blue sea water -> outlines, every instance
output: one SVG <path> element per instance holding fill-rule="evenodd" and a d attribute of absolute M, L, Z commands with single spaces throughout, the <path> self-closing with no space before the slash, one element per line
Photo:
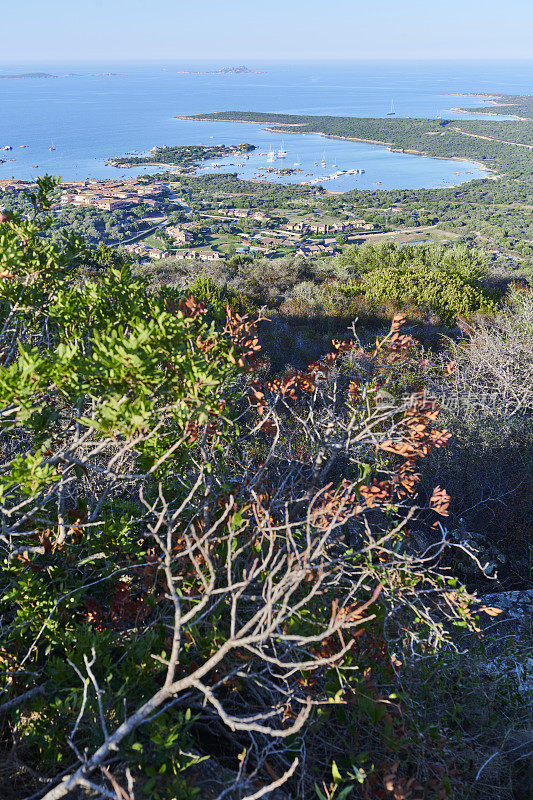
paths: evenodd
<path fill-rule="evenodd" d="M 386 116 L 393 100 L 397 117 L 465 118 L 449 109 L 458 106 L 485 106 L 482 100 L 457 96 L 463 93 L 531 93 L 533 89 L 533 62 L 339 62 L 247 63 L 257 73 L 236 75 L 180 74 L 185 71 L 205 71 L 225 66 L 217 62 L 167 63 L 0 64 L 0 75 L 40 71 L 71 77 L 0 80 L 0 146 L 11 145 L 14 149 L 0 154 L 8 160 L 0 166 L 0 178 L 32 179 L 46 172 L 62 176 L 64 180 L 139 174 L 153 169 L 118 170 L 105 165 L 105 159 L 134 150 L 144 152 L 156 145 L 253 143 L 263 151 L 281 146 L 281 139 L 258 125 L 177 120 L 175 116 L 221 110 L 244 110 L 302 114 L 373 117 Z M 294 133 L 283 140 L 288 157 L 274 166 L 290 166 L 301 161 L 302 172 L 286 178 L 269 177 L 278 182 L 299 182 L 342 169 L 361 168 L 366 172 L 323 184 L 332 192 L 355 188 L 410 188 L 450 186 L 485 175 L 476 165 L 389 152 L 385 147 Z M 267 166 L 266 157 L 254 155 L 240 167 L 230 166 L 243 159 L 226 158 L 223 169 L 253 178 L 259 166 Z"/>

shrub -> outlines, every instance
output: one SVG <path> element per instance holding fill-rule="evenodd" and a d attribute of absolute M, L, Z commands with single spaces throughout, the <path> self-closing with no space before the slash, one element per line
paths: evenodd
<path fill-rule="evenodd" d="M 460 343 L 449 342 L 441 360 L 432 355 L 423 379 L 431 392 L 438 400 L 447 424 L 455 432 L 447 453 L 433 454 L 426 464 L 429 490 L 434 480 L 444 482 L 454 496 L 452 508 L 455 524 L 463 530 L 463 537 L 475 532 L 489 542 L 501 577 L 515 585 L 529 585 L 531 567 L 533 492 L 531 465 L 533 461 L 533 362 L 531 344 L 533 337 L 533 292 L 526 288 L 512 291 L 502 309 L 496 316 L 464 327 L 465 337 Z M 441 361 L 452 362 L 455 369 L 446 376 L 441 368 Z"/>
<path fill-rule="evenodd" d="M 349 268 L 357 275 L 362 275 L 377 269 L 405 266 L 415 264 L 422 265 L 431 270 L 438 269 L 451 274 L 457 274 L 467 281 L 480 281 L 486 276 L 487 262 L 486 254 L 482 250 L 471 247 L 458 246 L 445 248 L 441 246 L 429 245 L 400 245 L 393 242 L 382 242 L 375 244 L 368 242 L 358 247 L 347 248 L 338 260 L 341 265 Z"/>
<path fill-rule="evenodd" d="M 419 307 L 428 307 L 447 323 L 454 323 L 459 315 L 468 317 L 478 312 L 494 312 L 497 307 L 493 294 L 483 290 L 480 284 L 466 279 L 459 274 L 434 268 L 429 269 L 426 265 L 415 262 L 387 267 L 378 267 L 362 275 L 360 279 L 346 285 L 344 290 L 348 297 L 355 297 L 360 294 L 376 308 L 388 303 L 394 304 L 400 310 L 405 303 L 410 301 Z"/>
<path fill-rule="evenodd" d="M 78 249 L 59 250 L 45 243 L 33 223 L 15 214 L 4 218 L 0 230 L 0 267 L 3 278 L 0 401 L 2 426 L 0 492 L 2 567 L 0 575 L 0 646 L 4 760 L 2 771 L 5 790 L 18 798 L 37 793 L 56 800 L 72 792 L 108 796 L 136 791 L 155 798 L 194 796 L 191 777 L 201 760 L 215 755 L 232 768 L 220 793 L 267 793 L 269 782 L 288 783 L 297 796 L 309 796 L 329 775 L 333 759 L 352 772 L 365 726 L 372 728 L 370 764 L 358 771 L 354 787 L 380 776 L 399 744 L 378 696 L 368 684 L 368 670 L 393 676 L 401 652 L 428 654 L 447 638 L 445 623 L 472 626 L 465 594 L 452 577 L 439 571 L 437 558 L 415 555 L 404 532 L 418 512 L 421 525 L 436 526 L 446 515 L 450 497 L 438 486 L 423 510 L 417 508 L 418 461 L 448 440 L 448 432 L 435 426 L 437 408 L 397 373 L 414 346 L 397 317 L 388 336 L 371 350 L 338 341 L 332 354 L 308 368 L 261 381 L 256 361 L 259 349 L 251 321 L 231 312 L 215 321 L 197 299 L 165 288 L 152 291 L 124 265 L 95 281 L 80 281 L 72 268 Z M 44 209 L 49 181 L 41 180 L 33 204 Z M 398 781 L 410 781 L 409 764 Z"/>

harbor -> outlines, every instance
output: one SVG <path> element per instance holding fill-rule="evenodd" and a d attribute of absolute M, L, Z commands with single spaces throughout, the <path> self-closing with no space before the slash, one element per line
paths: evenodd
<path fill-rule="evenodd" d="M 432 188 L 451 187 L 476 178 L 485 177 L 486 173 L 472 162 L 430 158 L 408 153 L 395 152 L 382 145 L 324 137 L 318 134 L 292 132 L 283 138 L 260 125 L 246 125 L 246 138 L 256 145 L 256 150 L 247 154 L 236 153 L 225 158 L 201 162 L 196 174 L 235 173 L 243 179 L 258 181 L 264 180 L 280 183 L 297 183 L 303 185 L 320 187 L 334 193 L 360 189 Z M 178 126 L 190 126 L 191 136 L 195 138 L 198 130 L 210 125 L 216 132 L 201 139 L 202 142 L 230 143 L 243 138 L 242 124 L 226 122 L 203 122 L 176 120 Z M 228 138 L 228 126 L 232 126 L 231 139 Z M 185 138 L 182 132 L 180 138 Z"/>

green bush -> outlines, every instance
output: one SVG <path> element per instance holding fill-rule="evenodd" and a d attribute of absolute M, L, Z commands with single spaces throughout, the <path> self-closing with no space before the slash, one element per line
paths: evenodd
<path fill-rule="evenodd" d="M 391 242 L 382 242 L 375 244 L 368 242 L 358 247 L 347 248 L 338 259 L 340 265 L 348 267 L 358 276 L 379 269 L 417 264 L 422 265 L 429 269 L 438 269 L 451 274 L 457 274 L 466 280 L 475 282 L 481 280 L 486 276 L 487 266 L 487 256 L 481 249 L 458 246 L 452 247 L 445 247 L 433 245 L 402 245 Z"/>
<path fill-rule="evenodd" d="M 406 304 L 411 303 L 420 308 L 429 308 L 447 324 L 453 324 L 459 315 L 468 317 L 478 312 L 493 313 L 498 309 L 494 294 L 483 289 L 477 280 L 465 278 L 459 273 L 426 266 L 416 261 L 387 267 L 381 266 L 364 273 L 358 280 L 348 283 L 343 289 L 348 297 L 363 296 L 376 310 L 384 305 L 391 304 L 399 310 Z"/>

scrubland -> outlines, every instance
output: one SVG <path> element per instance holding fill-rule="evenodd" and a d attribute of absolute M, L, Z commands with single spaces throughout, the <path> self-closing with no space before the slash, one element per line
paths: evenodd
<path fill-rule="evenodd" d="M 328 262 L 240 257 L 205 269 L 175 260 L 135 266 L 116 251 L 90 251 L 73 236 L 54 246 L 44 236 L 51 180 L 40 178 L 31 219 L 13 212 L 0 216 L 1 403 L 0 796 L 6 800 L 76 798 L 276 799 L 521 800 L 531 796 L 531 629 L 480 599 L 485 593 L 531 589 L 532 528 L 532 291 L 527 283 L 495 289 L 478 250 L 384 245 L 350 249 Z"/>

